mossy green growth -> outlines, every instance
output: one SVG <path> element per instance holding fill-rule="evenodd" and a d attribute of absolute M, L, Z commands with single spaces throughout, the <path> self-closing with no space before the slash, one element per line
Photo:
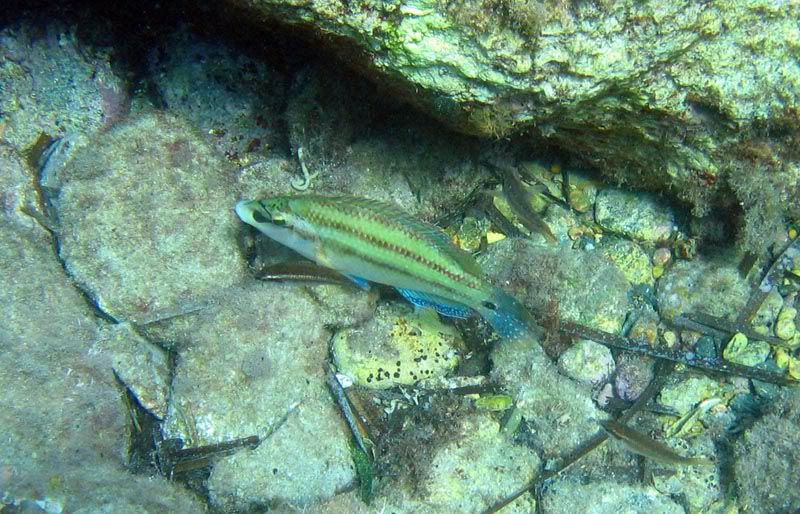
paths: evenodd
<path fill-rule="evenodd" d="M 475 400 L 475 406 L 479 409 L 493 411 L 504 411 L 513 405 L 513 399 L 511 396 L 503 394 L 496 394 L 494 395 L 484 395 Z"/>
<path fill-rule="evenodd" d="M 483 239 L 491 227 L 491 223 L 485 219 L 478 219 L 470 216 L 465 217 L 457 233 L 457 243 L 459 247 L 469 252 L 475 252 L 479 250 Z"/>
<path fill-rule="evenodd" d="M 343 329 L 333 337 L 333 355 L 338 370 L 353 379 L 354 383 L 368 388 L 383 389 L 401 385 L 413 385 L 421 380 L 444 376 L 451 372 L 459 362 L 458 348 L 462 346 L 460 334 L 453 326 L 441 322 L 432 309 L 425 309 L 415 312 L 405 304 L 393 303 L 379 306 L 374 318 L 361 326 Z"/>
<path fill-rule="evenodd" d="M 665 386 L 662 390 L 659 396 L 659 403 L 665 406 L 673 408 L 680 416 L 684 415 L 702 401 L 712 397 L 724 397 L 728 389 L 708 377 L 691 377 Z"/>
<path fill-rule="evenodd" d="M 628 281 L 633 285 L 646 284 L 653 285 L 653 269 L 649 257 L 641 247 L 635 242 L 623 239 L 615 238 L 604 240 L 604 244 L 599 247 L 603 253 L 623 274 Z"/>
<path fill-rule="evenodd" d="M 356 446 L 352 445 L 350 449 L 359 483 L 359 497 L 365 504 L 369 505 L 372 499 L 374 491 L 374 470 L 373 465 L 368 455 Z"/>
<path fill-rule="evenodd" d="M 761 341 L 749 341 L 747 337 L 741 333 L 736 333 L 727 344 L 723 352 L 723 358 L 728 361 L 747 366 L 754 366 L 763 363 L 769 355 L 770 351 L 770 347 L 768 343 Z"/>

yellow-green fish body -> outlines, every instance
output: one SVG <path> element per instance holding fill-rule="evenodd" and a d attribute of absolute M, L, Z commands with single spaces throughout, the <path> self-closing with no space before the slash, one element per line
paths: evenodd
<path fill-rule="evenodd" d="M 481 314 L 503 338 L 513 338 L 529 335 L 535 326 L 530 314 L 518 301 L 485 279 L 476 261 L 467 253 L 456 247 L 445 233 L 434 226 L 413 218 L 394 205 L 362 198 L 304 195 L 272 197 L 265 199 L 239 202 L 235 208 L 240 218 L 266 235 L 321 265 L 337 270 L 362 285 L 365 280 L 395 287 L 408 299 L 418 305 L 432 306 L 445 315 L 463 317 L 472 309 Z"/>

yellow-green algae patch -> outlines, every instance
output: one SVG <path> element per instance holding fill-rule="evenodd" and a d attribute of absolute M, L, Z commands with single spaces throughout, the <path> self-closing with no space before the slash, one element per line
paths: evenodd
<path fill-rule="evenodd" d="M 376 389 L 383 389 L 400 385 L 413 385 L 421 380 L 448 375 L 459 363 L 458 349 L 463 345 L 459 332 L 452 326 L 441 322 L 432 310 L 423 310 L 417 313 L 403 304 L 388 304 L 379 306 L 373 319 L 360 326 L 339 331 L 333 338 L 333 354 L 338 370 L 352 378 L 355 384 Z"/>

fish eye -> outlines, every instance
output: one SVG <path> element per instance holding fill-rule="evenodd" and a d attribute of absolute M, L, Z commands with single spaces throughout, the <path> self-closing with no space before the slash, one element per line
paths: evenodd
<path fill-rule="evenodd" d="M 497 309 L 497 308 L 496 304 L 493 303 L 488 301 L 484 301 L 482 305 L 486 308 L 493 311 Z"/>
<path fill-rule="evenodd" d="M 258 223 L 266 223 L 269 221 L 267 217 L 259 210 L 254 210 L 252 214 L 253 220 L 257 222 Z"/>

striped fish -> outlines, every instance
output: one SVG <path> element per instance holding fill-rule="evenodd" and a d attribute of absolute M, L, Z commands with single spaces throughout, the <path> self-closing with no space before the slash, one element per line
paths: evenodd
<path fill-rule="evenodd" d="M 516 338 L 530 335 L 535 328 L 535 323 L 526 309 L 513 297 L 487 282 L 473 256 L 456 247 L 447 235 L 434 226 L 411 217 L 395 205 L 361 198 L 302 195 L 239 201 L 235 209 L 240 218 L 266 235 L 321 265 L 338 271 L 363 287 L 373 282 L 395 287 L 403 296 L 416 305 L 432 307 L 445 316 L 465 317 L 475 310 L 487 320 L 502 338 Z"/>

